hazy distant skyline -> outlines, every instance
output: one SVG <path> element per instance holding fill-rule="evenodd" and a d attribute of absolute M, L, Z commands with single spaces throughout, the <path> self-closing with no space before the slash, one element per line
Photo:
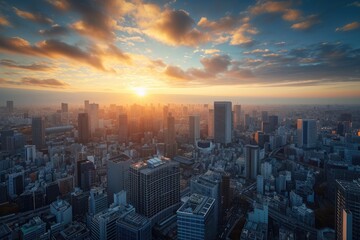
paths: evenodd
<path fill-rule="evenodd" d="M 26 104 L 40 104 L 47 98 L 52 104 L 58 101 L 79 102 L 85 99 L 101 102 L 119 102 L 127 94 L 124 100 L 129 101 L 209 102 L 221 99 L 258 104 L 355 104 L 360 102 L 360 1 L 325 0 L 281 1 L 165 1 L 118 0 L 96 1 L 59 0 L 9 1 L 0 0 L 0 101 L 11 100 Z M 139 90 L 148 92 L 143 98 L 138 98 Z"/>

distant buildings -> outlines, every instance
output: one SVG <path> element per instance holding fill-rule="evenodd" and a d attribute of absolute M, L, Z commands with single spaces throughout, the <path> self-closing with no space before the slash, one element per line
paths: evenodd
<path fill-rule="evenodd" d="M 13 113 L 14 109 L 14 102 L 12 101 L 7 101 L 6 104 L 6 109 L 8 113 Z"/>
<path fill-rule="evenodd" d="M 241 125 L 241 105 L 234 105 L 234 128 L 238 129 Z"/>
<path fill-rule="evenodd" d="M 308 148 L 316 148 L 317 132 L 316 120 L 312 119 L 298 119 L 297 122 L 297 133 L 298 141 L 297 143 L 299 147 Z"/>
<path fill-rule="evenodd" d="M 120 114 L 118 119 L 119 131 L 119 143 L 126 143 L 128 140 L 128 119 L 127 114 Z"/>
<path fill-rule="evenodd" d="M 214 102 L 214 139 L 216 143 L 220 143 L 225 144 L 231 143 L 232 137 L 232 103 L 230 102 Z"/>
<path fill-rule="evenodd" d="M 177 211 L 178 238 L 180 240 L 185 240 L 189 239 L 198 240 L 211 240 L 216 238 L 216 233 L 217 226 L 215 220 L 215 199 L 194 193 L 190 197 Z"/>
<path fill-rule="evenodd" d="M 209 109 L 208 116 L 208 137 L 209 139 L 213 139 L 214 137 L 214 111 L 213 109 Z"/>

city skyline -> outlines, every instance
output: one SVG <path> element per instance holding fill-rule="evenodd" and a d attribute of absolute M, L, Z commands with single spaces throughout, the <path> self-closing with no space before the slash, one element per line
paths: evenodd
<path fill-rule="evenodd" d="M 30 98 L 39 105 L 45 98 L 47 103 L 59 103 L 59 99 L 72 103 L 90 99 L 100 103 L 119 102 L 202 102 L 207 103 L 218 100 L 238 101 L 247 104 L 354 104 L 360 101 L 359 42 L 360 36 L 358 15 L 360 8 L 360 1 L 319 1 L 315 3 L 308 1 L 210 1 L 205 5 L 200 2 L 174 1 L 71 1 L 46 0 L 33 2 L 19 1 L 0 1 L 0 87 L 0 101 L 13 100 L 17 103 L 26 104 Z M 85 95 L 95 95 L 94 99 Z"/>

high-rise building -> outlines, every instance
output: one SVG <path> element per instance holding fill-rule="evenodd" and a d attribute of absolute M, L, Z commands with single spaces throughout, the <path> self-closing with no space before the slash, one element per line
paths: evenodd
<path fill-rule="evenodd" d="M 87 160 L 82 160 L 77 162 L 77 172 L 78 170 L 77 176 L 78 180 L 77 178 L 78 185 L 82 190 L 87 191 L 94 185 L 96 176 L 96 172 L 94 164 L 91 161 Z"/>
<path fill-rule="evenodd" d="M 32 120 L 32 141 L 35 146 L 39 149 L 43 147 L 45 144 L 45 122 L 43 118 L 41 117 L 33 117 Z"/>
<path fill-rule="evenodd" d="M 85 100 L 84 103 L 84 109 L 85 113 L 89 113 L 89 100 Z"/>
<path fill-rule="evenodd" d="M 41 239 L 40 236 L 46 232 L 46 223 L 42 221 L 39 217 L 34 217 L 27 223 L 22 226 L 21 225 L 20 231 L 21 239 L 26 240 Z"/>
<path fill-rule="evenodd" d="M 166 156 L 170 158 L 173 158 L 177 153 L 177 145 L 175 137 L 176 137 L 175 124 L 175 119 L 170 112 L 167 118 L 167 125 L 166 144 Z"/>
<path fill-rule="evenodd" d="M 95 132 L 99 127 L 99 105 L 94 103 L 90 104 L 89 105 L 89 117 L 90 133 L 92 134 L 96 133 Z"/>
<path fill-rule="evenodd" d="M 68 224 L 72 222 L 72 207 L 68 202 L 64 200 L 58 199 L 58 200 L 51 203 L 50 206 L 50 212 L 56 216 L 56 222 L 64 225 Z"/>
<path fill-rule="evenodd" d="M 119 117 L 119 123 L 118 121 L 119 127 L 119 143 L 126 143 L 128 139 L 128 118 L 126 114 L 120 114 Z"/>
<path fill-rule="evenodd" d="M 258 175 L 256 179 L 257 193 L 263 194 L 264 192 L 264 177 L 262 175 Z"/>
<path fill-rule="evenodd" d="M 297 138 L 298 142 L 297 142 L 299 147 L 308 148 L 315 148 L 316 146 L 317 131 L 317 127 L 316 120 L 312 119 L 298 119 L 297 122 Z"/>
<path fill-rule="evenodd" d="M 91 239 L 96 240 L 115 240 L 117 237 L 117 233 L 116 222 L 118 219 L 123 217 L 130 213 L 136 212 L 135 211 L 134 207 L 130 205 L 117 205 L 119 206 L 114 206 L 96 214 L 96 215 L 92 217 L 91 224 Z"/>
<path fill-rule="evenodd" d="M 136 163 L 131 165 L 129 174 L 130 186 L 129 192 L 130 202 L 135 208 L 137 212 L 149 218 L 172 206 L 178 206 L 180 199 L 180 174 L 179 165 L 177 162 L 166 159 L 153 158 L 143 162 Z"/>
<path fill-rule="evenodd" d="M 14 196 L 19 195 L 24 192 L 24 172 L 22 171 L 20 172 L 8 174 L 8 192 L 10 197 Z"/>
<path fill-rule="evenodd" d="M 93 187 L 90 191 L 89 204 L 89 214 L 92 216 L 108 208 L 108 198 L 107 193 L 106 193 L 104 188 L 98 187 L 94 188 Z"/>
<path fill-rule="evenodd" d="M 167 129 L 168 127 L 167 125 L 168 121 L 169 107 L 167 106 L 163 106 L 163 129 Z"/>
<path fill-rule="evenodd" d="M 107 192 L 108 194 L 109 202 L 113 202 L 113 194 L 121 191 L 122 190 L 128 191 L 129 185 L 128 187 L 129 179 L 129 169 L 132 162 L 131 158 L 125 154 L 121 154 L 121 155 L 111 158 L 107 161 Z"/>
<path fill-rule="evenodd" d="M 232 103 L 230 102 L 214 102 L 214 139 L 216 143 L 220 143 L 225 144 L 231 143 L 232 135 Z"/>
<path fill-rule="evenodd" d="M 68 103 L 61 103 L 61 112 L 66 113 L 68 112 Z"/>
<path fill-rule="evenodd" d="M 195 116 L 189 116 L 189 142 L 193 144 L 194 144 L 197 142 L 195 141 L 200 139 L 200 117 L 197 115 L 193 115 Z"/>
<path fill-rule="evenodd" d="M 84 144 L 89 142 L 90 136 L 90 130 L 88 113 L 79 113 L 78 116 L 78 134 L 79 142 Z"/>
<path fill-rule="evenodd" d="M 89 192 L 84 192 L 80 189 L 79 188 L 75 188 L 75 189 L 71 194 L 71 203 L 73 212 L 73 216 L 85 216 L 88 210 L 88 206 Z"/>
<path fill-rule="evenodd" d="M 262 111 L 261 114 L 261 120 L 264 122 L 268 122 L 269 120 L 268 112 L 266 111 Z"/>
<path fill-rule="evenodd" d="M 26 163 L 31 163 L 35 161 L 36 155 L 36 146 L 34 145 L 25 145 L 24 148 L 24 158 Z"/>
<path fill-rule="evenodd" d="M 269 117 L 268 115 L 269 123 L 269 130 L 270 132 L 274 132 L 278 127 L 278 116 L 274 115 L 270 115 Z"/>
<path fill-rule="evenodd" d="M 234 105 L 234 128 L 239 128 L 241 125 L 241 105 Z"/>
<path fill-rule="evenodd" d="M 209 139 L 213 139 L 214 137 L 214 111 L 213 109 L 209 109 L 208 116 L 208 137 Z"/>
<path fill-rule="evenodd" d="M 260 166 L 259 151 L 259 146 L 255 145 L 245 145 L 245 160 L 246 178 L 256 180 L 256 178 L 258 174 Z"/>
<path fill-rule="evenodd" d="M 117 227 L 117 239 L 120 240 L 152 240 L 151 224 L 150 220 L 147 218 L 141 215 L 134 212 L 128 214 L 124 217 L 123 218 L 119 218 L 116 223 Z"/>
<path fill-rule="evenodd" d="M 12 101 L 7 101 L 6 104 L 6 109 L 8 113 L 12 113 L 14 110 L 14 102 Z"/>
<path fill-rule="evenodd" d="M 337 239 L 360 239 L 360 183 L 358 179 L 352 182 L 341 180 L 336 180 L 337 189 L 335 203 L 335 227 Z"/>
<path fill-rule="evenodd" d="M 215 203 L 215 199 L 213 198 L 194 193 L 190 197 L 177 211 L 178 238 L 180 240 L 186 240 L 190 239 L 195 240 L 203 240 L 207 239 L 211 240 L 216 238 L 216 229 L 217 227 L 215 221 L 215 208 L 214 210 Z"/>

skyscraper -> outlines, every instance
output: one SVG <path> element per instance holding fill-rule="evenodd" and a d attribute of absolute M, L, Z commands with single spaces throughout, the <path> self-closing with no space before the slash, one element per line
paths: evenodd
<path fill-rule="evenodd" d="M 360 239 L 360 184 L 359 180 L 354 181 L 352 182 L 340 180 L 336 180 L 337 189 L 335 202 L 336 206 L 335 211 L 335 227 L 337 239 L 347 240 L 354 239 Z"/>
<path fill-rule="evenodd" d="M 214 139 L 216 143 L 220 143 L 225 144 L 231 143 L 232 133 L 232 106 L 231 108 L 232 103 L 230 102 L 214 102 Z"/>
<path fill-rule="evenodd" d="M 195 240 L 216 239 L 216 233 L 215 212 L 214 208 L 215 204 L 215 199 L 213 198 L 194 193 L 190 197 L 177 211 L 178 238 L 180 240 L 185 240 L 190 239 Z"/>
<path fill-rule="evenodd" d="M 194 144 L 197 142 L 195 141 L 200 139 L 200 117 L 197 115 L 193 115 L 195 116 L 189 116 L 189 142 L 193 144 Z"/>
<path fill-rule="evenodd" d="M 12 113 L 14 110 L 14 102 L 12 101 L 7 101 L 6 104 L 6 109 L 8 113 Z"/>
<path fill-rule="evenodd" d="M 129 169 L 132 161 L 130 157 L 124 154 L 121 154 L 121 155 L 111 158 L 107 161 L 107 191 L 109 199 L 109 202 L 113 202 L 113 194 L 121 191 L 122 190 L 128 191 L 129 175 Z"/>
<path fill-rule="evenodd" d="M 133 212 L 128 214 L 124 217 L 123 218 L 119 218 L 116 223 L 117 227 L 117 239 L 120 240 L 126 239 L 127 240 L 150 240 L 152 239 L 151 230 L 151 223 L 148 218 L 145 217 L 139 214 Z"/>
<path fill-rule="evenodd" d="M 278 116 L 274 115 L 270 115 L 269 117 L 268 115 L 269 124 L 269 128 L 270 132 L 274 132 L 278 127 Z"/>
<path fill-rule="evenodd" d="M 209 139 L 213 139 L 214 137 L 214 111 L 213 109 L 209 109 L 208 118 L 208 137 Z"/>
<path fill-rule="evenodd" d="M 259 146 L 255 145 L 245 145 L 245 160 L 246 178 L 251 179 L 255 181 L 259 171 L 258 168 L 260 168 L 259 150 Z"/>
<path fill-rule="evenodd" d="M 176 137 L 175 126 L 175 119 L 170 112 L 167 118 L 167 125 L 166 144 L 166 156 L 170 158 L 173 158 L 177 153 L 177 145 L 175 137 Z"/>
<path fill-rule="evenodd" d="M 92 216 L 108 208 L 108 197 L 106 193 L 104 188 L 99 187 L 95 187 L 90 190 L 89 205 L 89 214 Z"/>
<path fill-rule="evenodd" d="M 77 162 L 77 171 L 78 171 L 77 175 L 78 179 L 77 178 L 78 184 L 78 185 L 82 190 L 87 191 L 93 186 L 95 182 L 96 172 L 94 164 L 91 161 L 87 160 L 82 160 Z"/>
<path fill-rule="evenodd" d="M 42 148 L 45 144 L 45 122 L 43 118 L 41 117 L 33 117 L 32 120 L 32 139 L 33 145 L 35 145 L 38 149 Z"/>
<path fill-rule="evenodd" d="M 89 120 L 88 113 L 79 113 L 78 116 L 78 128 L 79 142 L 84 144 L 89 142 L 90 137 L 90 133 Z"/>
<path fill-rule="evenodd" d="M 298 145 L 299 147 L 310 148 L 315 148 L 316 146 L 317 131 L 316 120 L 312 119 L 298 119 L 297 122 L 297 129 Z"/>
<path fill-rule="evenodd" d="M 61 103 L 61 110 L 63 113 L 67 113 L 68 111 L 68 103 Z"/>
<path fill-rule="evenodd" d="M 241 105 L 234 105 L 234 128 L 239 128 L 239 127 L 241 124 Z"/>
<path fill-rule="evenodd" d="M 119 127 L 119 143 L 126 143 L 128 139 L 128 119 L 127 115 L 123 113 L 119 115 L 119 123 L 118 121 Z"/>
<path fill-rule="evenodd" d="M 164 210 L 171 207 L 177 207 L 180 202 L 180 172 L 178 163 L 170 160 L 156 158 L 152 158 L 146 162 L 141 162 L 131 165 L 129 174 L 130 186 L 129 192 L 130 202 L 135 208 L 138 213 L 150 218 Z"/>
<path fill-rule="evenodd" d="M 89 104 L 89 120 L 90 130 L 91 134 L 94 134 L 96 129 L 100 128 L 99 127 L 99 115 L 98 117 L 99 106 L 98 104 L 92 103 L 93 104 Z"/>

